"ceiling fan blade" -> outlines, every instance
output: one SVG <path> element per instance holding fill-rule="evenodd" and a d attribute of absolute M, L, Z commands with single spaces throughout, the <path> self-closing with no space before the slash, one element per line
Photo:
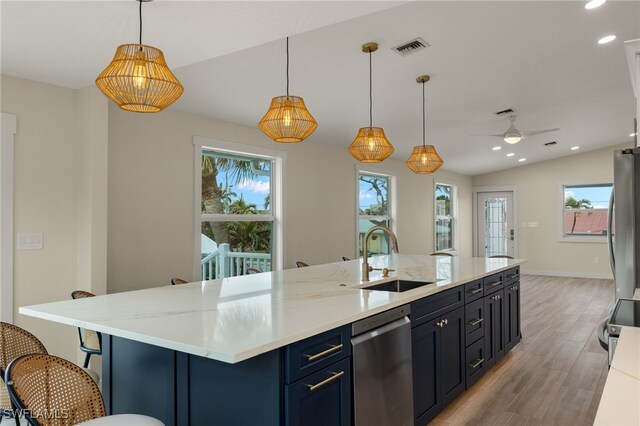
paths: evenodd
<path fill-rule="evenodd" d="M 521 132 L 523 137 L 528 137 L 540 134 L 556 131 L 560 130 L 560 128 L 553 128 L 551 129 L 547 129 L 535 131 L 525 132 Z"/>
<path fill-rule="evenodd" d="M 504 136 L 504 134 L 472 134 L 469 136 L 483 136 L 498 137 L 503 138 Z"/>

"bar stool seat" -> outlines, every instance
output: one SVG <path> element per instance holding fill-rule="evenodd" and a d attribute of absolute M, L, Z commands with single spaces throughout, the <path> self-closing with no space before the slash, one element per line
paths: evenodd
<path fill-rule="evenodd" d="M 164 424 L 155 418 L 141 415 L 125 414 L 121 414 L 117 415 L 113 415 L 99 418 L 83 422 L 77 424 L 84 426 L 133 426 L 131 425 L 140 426 L 164 426 Z"/>

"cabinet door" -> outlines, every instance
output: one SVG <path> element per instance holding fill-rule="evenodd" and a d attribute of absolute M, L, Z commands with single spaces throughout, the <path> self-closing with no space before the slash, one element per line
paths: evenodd
<path fill-rule="evenodd" d="M 459 308 L 442 316 L 441 321 L 442 324 L 440 341 L 441 353 L 442 388 L 442 397 L 443 407 L 447 405 L 465 390 L 465 333 L 464 308 Z"/>
<path fill-rule="evenodd" d="M 500 359 L 504 356 L 504 303 L 503 291 L 498 291 L 484 298 L 485 310 L 485 365 L 487 369 L 494 365 Z"/>
<path fill-rule="evenodd" d="M 504 305 L 505 309 L 505 353 L 512 349 L 520 340 L 520 322 L 519 283 L 517 282 L 507 286 L 504 291 L 505 295 Z"/>
<path fill-rule="evenodd" d="M 351 424 L 351 358 L 346 358 L 322 370 L 303 378 L 292 384 L 285 386 L 285 405 L 286 417 L 285 424 L 292 426 L 322 426 L 326 425 L 347 426 Z"/>
<path fill-rule="evenodd" d="M 440 412 L 442 404 L 438 390 L 441 382 L 440 368 L 441 368 L 440 348 L 439 344 L 441 329 L 438 325 L 441 318 L 437 318 L 412 329 L 413 382 L 414 386 L 414 411 L 416 424 L 426 424 Z"/>

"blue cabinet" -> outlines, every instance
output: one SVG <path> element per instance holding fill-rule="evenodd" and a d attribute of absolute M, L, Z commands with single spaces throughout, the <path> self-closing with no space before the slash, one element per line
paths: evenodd
<path fill-rule="evenodd" d="M 504 300 L 505 315 L 504 313 L 505 327 L 504 333 L 505 339 L 505 352 L 509 351 L 521 340 L 520 323 L 520 286 L 519 282 L 514 282 L 506 286 L 504 290 Z"/>
<path fill-rule="evenodd" d="M 328 367 L 310 375 L 294 383 L 285 386 L 285 424 L 291 426 L 323 426 L 327 425 L 346 426 L 351 423 L 351 358 L 346 358 Z"/>
<path fill-rule="evenodd" d="M 291 426 L 318 426 L 327 425 L 346 426 L 351 424 L 352 411 L 351 382 L 351 359 L 350 326 L 344 326 L 292 344 L 285 348 L 284 424 Z"/>
<path fill-rule="evenodd" d="M 419 309 L 412 308 L 412 346 L 414 393 L 414 414 L 415 424 L 424 425 L 434 418 L 444 407 L 464 391 L 465 387 L 465 338 L 464 307 L 462 301 L 462 288 L 457 288 L 414 302 Z M 441 315 L 432 319 L 432 312 L 436 312 Z M 428 311 L 422 310 L 426 306 L 430 306 Z"/>

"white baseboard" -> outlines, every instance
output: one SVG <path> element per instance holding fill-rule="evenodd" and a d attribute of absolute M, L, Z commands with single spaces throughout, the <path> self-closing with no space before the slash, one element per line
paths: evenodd
<path fill-rule="evenodd" d="M 522 269 L 522 274 L 527 275 L 557 276 L 560 277 L 586 278 L 601 279 L 613 279 L 612 273 L 581 272 L 573 272 L 551 271 L 532 270 L 528 270 Z"/>

